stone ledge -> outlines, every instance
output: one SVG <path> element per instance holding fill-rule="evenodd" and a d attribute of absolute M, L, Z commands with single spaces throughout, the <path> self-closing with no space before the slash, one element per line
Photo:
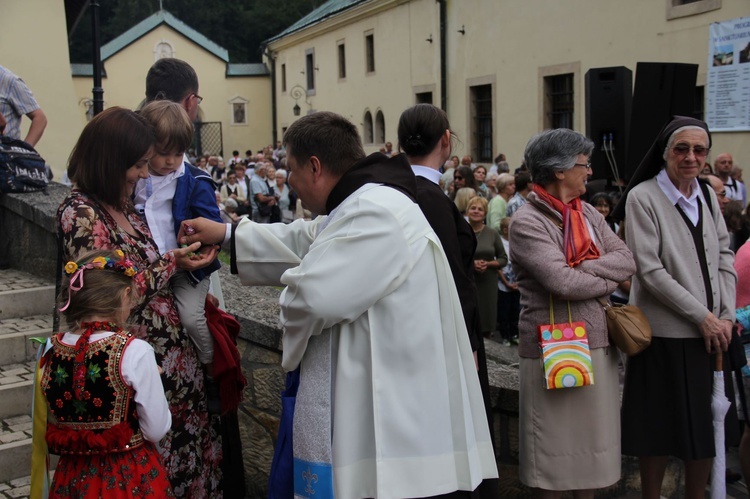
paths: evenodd
<path fill-rule="evenodd" d="M 39 192 L 0 195 L 0 207 L 8 210 L 18 215 L 51 233 L 55 234 L 56 212 L 58 207 L 70 191 L 70 187 L 64 185 L 56 182 L 53 182 L 48 185 L 47 193 Z"/>
<path fill-rule="evenodd" d="M 49 184 L 47 194 L 41 192 L 0 195 L 0 265 L 11 265 L 15 268 L 54 282 L 57 253 L 56 232 L 55 226 L 57 208 L 70 191 L 70 187 L 54 182 Z"/>

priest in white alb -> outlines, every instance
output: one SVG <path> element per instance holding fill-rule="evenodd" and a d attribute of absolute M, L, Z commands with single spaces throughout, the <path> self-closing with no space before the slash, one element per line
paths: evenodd
<path fill-rule="evenodd" d="M 484 480 L 498 476 L 474 359 L 456 290 L 443 249 L 415 201 L 416 180 L 403 154 L 390 158 L 378 153 L 366 157 L 355 125 L 335 113 L 319 112 L 294 121 L 284 136 L 290 185 L 310 210 L 322 215 L 311 221 L 298 220 L 290 224 L 258 224 L 245 220 L 232 232 L 231 227 L 201 219 L 184 222 L 182 242 L 231 243 L 233 267 L 245 285 L 285 285 L 280 298 L 281 320 L 284 329 L 282 367 L 287 370 L 301 369 L 293 425 L 295 498 L 366 498 L 467 497 Z"/>

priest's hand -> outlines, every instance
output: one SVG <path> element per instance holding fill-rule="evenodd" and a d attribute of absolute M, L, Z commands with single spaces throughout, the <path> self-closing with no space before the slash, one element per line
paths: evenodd
<path fill-rule="evenodd" d="M 178 236 L 178 241 L 182 244 L 191 244 L 197 242 L 207 245 L 223 244 L 226 233 L 226 224 L 212 221 L 205 218 L 195 218 L 197 219 L 186 220 L 182 222 Z"/>

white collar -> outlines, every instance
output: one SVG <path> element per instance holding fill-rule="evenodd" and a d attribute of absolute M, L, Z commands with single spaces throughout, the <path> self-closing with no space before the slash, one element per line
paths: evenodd
<path fill-rule="evenodd" d="M 410 165 L 415 175 L 425 178 L 429 180 L 435 184 L 439 184 L 439 181 L 442 175 L 439 171 L 429 167 L 420 165 Z"/>
<path fill-rule="evenodd" d="M 698 197 L 703 198 L 699 184 L 697 179 L 693 179 L 691 183 L 692 191 L 690 197 L 686 197 L 677 189 L 669 178 L 665 167 L 657 174 L 656 179 L 658 184 L 671 203 L 671 204 L 676 205 L 681 200 L 688 204 L 695 204 Z"/>

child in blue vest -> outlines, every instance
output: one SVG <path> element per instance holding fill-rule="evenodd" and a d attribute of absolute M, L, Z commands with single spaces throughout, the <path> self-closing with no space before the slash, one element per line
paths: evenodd
<path fill-rule="evenodd" d="M 208 174 L 184 161 L 184 153 L 193 141 L 193 126 L 186 112 L 179 104 L 164 99 L 147 104 L 139 113 L 154 126 L 156 138 L 155 152 L 149 162 L 150 178 L 139 180 L 134 193 L 135 210 L 145 217 L 154 240 L 162 254 L 178 247 L 177 234 L 183 220 L 202 217 L 222 222 L 215 194 L 216 185 Z M 207 325 L 204 307 L 210 284 L 210 274 L 221 267 L 218 258 L 207 267 L 193 272 L 180 271 L 170 280 L 182 325 L 195 345 L 200 362 L 205 365 L 209 413 L 220 413 L 220 403 L 217 384 L 213 380 L 213 339 Z"/>

